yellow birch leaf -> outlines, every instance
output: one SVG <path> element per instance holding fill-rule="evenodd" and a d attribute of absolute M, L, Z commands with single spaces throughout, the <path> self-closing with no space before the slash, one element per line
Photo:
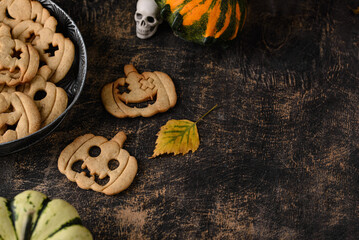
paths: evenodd
<path fill-rule="evenodd" d="M 353 13 L 355 14 L 359 14 L 359 7 L 355 9 L 352 9 Z"/>
<path fill-rule="evenodd" d="M 199 136 L 196 123 L 188 120 L 170 120 L 163 126 L 162 126 L 158 134 L 157 133 L 158 137 L 156 141 L 156 146 L 152 158 L 162 154 L 169 153 L 173 153 L 176 155 L 181 153 L 184 155 L 190 151 L 195 152 L 198 148 L 200 143 Z"/>
<path fill-rule="evenodd" d="M 175 155 L 182 153 L 184 155 L 190 151 L 195 152 L 198 148 L 200 144 L 199 136 L 197 126 L 197 122 L 199 121 L 212 111 L 217 105 L 210 110 L 195 122 L 187 120 L 170 120 L 163 126 L 161 128 L 157 135 L 156 146 L 153 154 L 151 158 L 164 154 L 168 154 L 172 153 Z"/>

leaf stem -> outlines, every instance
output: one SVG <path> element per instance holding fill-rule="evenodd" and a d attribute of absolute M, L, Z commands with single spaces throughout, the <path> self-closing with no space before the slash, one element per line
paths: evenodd
<path fill-rule="evenodd" d="M 213 107 L 206 113 L 198 119 L 195 123 L 196 124 L 211 112 L 219 105 L 217 104 Z"/>

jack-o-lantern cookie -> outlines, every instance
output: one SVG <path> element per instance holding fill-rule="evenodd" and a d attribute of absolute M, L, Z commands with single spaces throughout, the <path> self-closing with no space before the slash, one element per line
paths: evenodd
<path fill-rule="evenodd" d="M 41 128 L 47 125 L 56 119 L 60 114 L 64 112 L 67 106 L 68 102 L 68 98 L 67 94 L 65 90 L 57 86 L 53 83 L 47 81 L 51 73 L 51 69 L 45 65 L 39 69 L 38 73 L 35 77 L 31 82 L 24 85 L 18 87 L 17 90 L 21 91 L 32 98 L 36 104 L 40 112 L 41 117 L 42 121 Z"/>
<path fill-rule="evenodd" d="M 40 56 L 40 60 L 46 64 L 52 71 L 50 81 L 56 83 L 63 79 L 71 67 L 74 59 L 75 53 L 75 49 L 74 45 L 70 39 L 65 37 L 60 33 L 56 33 L 55 30 L 56 26 L 52 20 L 54 18 L 48 18 L 44 23 L 44 25 L 34 22 L 31 20 L 23 21 L 14 27 L 12 33 L 13 37 L 29 43 L 37 50 Z"/>
<path fill-rule="evenodd" d="M 12 39 L 10 32 L 10 27 L 0 22 L 0 84 L 5 84 L 9 86 L 14 86 L 22 83 L 31 81 L 36 74 L 39 66 L 39 55 L 35 48 L 30 45 L 31 44 L 26 44 L 21 41 L 17 39 Z"/>
<path fill-rule="evenodd" d="M 90 189 L 110 195 L 116 194 L 128 188 L 132 182 L 137 172 L 137 162 L 135 158 L 129 154 L 126 150 L 122 149 L 123 144 L 126 139 L 126 135 L 122 132 L 120 132 L 109 141 L 105 138 L 101 136 L 95 136 L 92 134 L 87 134 L 77 138 L 61 152 L 58 161 L 58 169 L 70 180 L 77 183 L 80 188 L 86 189 Z M 99 183 L 99 181 L 107 179 L 107 183 Z M 88 175 L 84 170 L 88 169 Z M 75 169 L 77 164 L 79 169 Z"/>
<path fill-rule="evenodd" d="M 30 0 L 1 0 L 0 3 L 0 22 L 2 22 L 10 26 L 11 27 L 13 27 L 21 21 L 31 19 L 31 13 L 32 9 L 31 2 Z"/>
<path fill-rule="evenodd" d="M 52 16 L 51 15 L 48 10 L 41 5 L 42 4 L 37 1 L 31 1 L 31 17 L 30 19 L 37 23 L 39 23 L 51 29 L 56 30 L 57 20 Z"/>
<path fill-rule="evenodd" d="M 154 72 L 145 72 L 140 75 L 132 65 L 126 65 L 124 68 L 126 78 L 120 78 L 115 81 L 104 86 L 101 93 L 102 102 L 107 111 L 114 116 L 119 118 L 144 116 L 142 117 L 150 117 L 157 113 L 166 111 L 175 106 L 177 99 L 175 88 L 171 78 L 165 73 L 156 71 Z M 128 104 L 136 104 L 146 102 L 151 100 L 155 102 L 142 108 L 129 106 Z M 124 87 L 128 88 L 124 92 L 120 89 Z"/>
<path fill-rule="evenodd" d="M 49 18 L 53 18 L 51 24 L 57 25 L 57 21 L 51 16 L 47 9 L 42 6 L 38 1 L 22 0 L 0 0 L 0 21 L 8 25 L 13 28 L 18 24 L 23 21 L 27 20 L 31 20 L 35 22 L 40 23 L 44 25 L 45 21 Z"/>
<path fill-rule="evenodd" d="M 12 141 L 26 136 L 35 132 L 40 128 L 41 120 L 40 114 L 38 110 L 36 105 L 28 95 L 19 92 L 8 93 L 4 92 L 0 94 L 0 143 Z"/>

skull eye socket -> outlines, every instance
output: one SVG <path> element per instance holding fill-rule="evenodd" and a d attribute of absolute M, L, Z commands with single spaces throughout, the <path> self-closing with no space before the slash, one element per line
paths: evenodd
<path fill-rule="evenodd" d="M 109 161 L 108 164 L 108 168 L 112 171 L 118 168 L 119 166 L 119 161 L 115 159 L 113 159 Z"/>
<path fill-rule="evenodd" d="M 148 15 L 147 20 L 149 23 L 154 23 L 155 21 L 155 19 L 153 17 L 149 16 Z"/>
<path fill-rule="evenodd" d="M 139 13 L 135 13 L 137 14 L 135 15 L 137 19 L 142 19 L 143 15 Z"/>
<path fill-rule="evenodd" d="M 92 157 L 97 157 L 101 154 L 101 150 L 100 147 L 96 146 L 92 146 L 89 150 L 89 155 Z"/>

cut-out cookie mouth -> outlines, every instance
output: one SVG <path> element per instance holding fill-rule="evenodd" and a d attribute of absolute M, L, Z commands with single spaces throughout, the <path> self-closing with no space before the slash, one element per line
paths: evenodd
<path fill-rule="evenodd" d="M 139 109 L 148 107 L 148 106 L 153 104 L 155 103 L 157 99 L 157 95 L 156 95 L 150 99 L 149 100 L 138 103 L 129 103 L 131 102 L 125 103 L 128 107 L 133 108 L 137 108 Z"/>
<path fill-rule="evenodd" d="M 21 72 L 19 67 L 15 67 L 14 70 L 10 71 L 9 69 L 5 68 L 0 69 L 0 74 L 5 77 L 7 77 L 13 79 L 17 79 L 21 77 Z"/>

